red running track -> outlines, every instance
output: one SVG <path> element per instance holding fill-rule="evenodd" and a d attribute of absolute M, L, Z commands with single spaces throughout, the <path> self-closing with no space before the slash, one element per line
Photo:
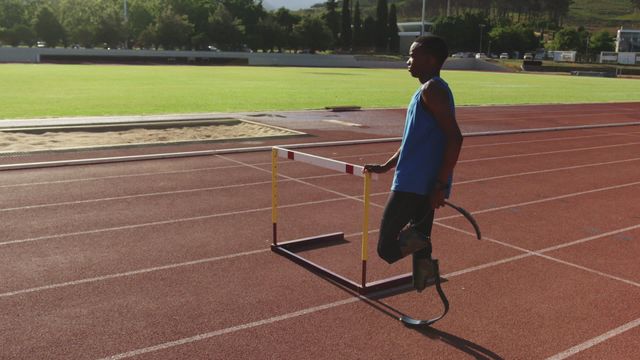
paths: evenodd
<path fill-rule="evenodd" d="M 432 288 L 420 294 L 406 290 L 377 300 L 360 298 L 329 283 L 270 251 L 270 153 L 261 153 L 8 172 L 2 173 L 0 217 L 4 226 L 0 241 L 0 331 L 3 341 L 0 358 L 92 359 L 133 357 L 155 359 L 298 359 L 551 358 L 614 359 L 640 357 L 637 344 L 640 339 L 640 202 L 640 127 L 467 138 L 456 174 L 453 201 L 475 213 L 486 239 L 474 240 L 466 223 L 449 210 L 439 211 L 434 234 L 435 255 L 440 259 L 452 308 L 448 316 L 431 329 L 411 330 L 390 316 L 387 306 L 425 317 L 439 313 L 441 306 Z M 349 235 L 345 244 L 305 252 L 306 257 L 355 280 L 359 275 L 359 240 L 361 202 L 356 199 L 362 192 L 360 179 L 292 162 L 283 162 L 280 173 L 297 181 L 281 179 L 281 235 L 286 240 L 340 230 Z M 375 257 L 376 228 L 388 191 L 389 175 L 374 183 L 370 280 L 408 272 L 408 260 L 390 267 Z M 311 153 L 357 163 L 385 160 L 399 144 L 387 144 L 309 149 Z"/>

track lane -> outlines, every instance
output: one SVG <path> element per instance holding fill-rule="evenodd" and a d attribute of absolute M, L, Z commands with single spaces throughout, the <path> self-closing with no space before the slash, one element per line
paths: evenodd
<path fill-rule="evenodd" d="M 327 344 L 323 342 L 321 346 L 320 344 L 319 347 L 321 350 L 318 352 L 322 355 L 323 354 L 327 354 L 327 351 L 330 351 Z M 336 319 L 341 319 L 344 321 L 345 318 L 343 314 L 337 314 L 336 317 Z M 335 328 L 335 322 L 331 322 L 327 323 L 327 326 L 334 326 Z M 128 288 L 121 288 L 123 289 L 123 293 L 128 294 L 129 292 L 130 291 L 126 289 Z M 567 345 L 563 348 L 560 348 L 559 346 L 559 350 L 561 350 L 570 346 L 572 346 L 572 344 L 565 344 Z M 483 346 L 488 347 L 485 342 L 477 342 Z M 383 322 L 382 325 L 382 326 L 386 326 L 388 325 L 387 322 Z M 624 311 L 621 310 L 619 315 L 622 316 L 624 316 L 621 314 L 624 314 Z M 467 335 L 467 331 L 463 329 L 462 333 Z M 171 337 L 168 335 L 174 335 L 167 332 L 167 333 L 164 334 L 168 336 L 166 337 Z M 109 346 L 108 345 L 118 345 L 110 342 L 107 346 L 108 348 Z M 295 226 L 293 226 L 289 229 L 295 231 Z M 314 329 L 309 329 L 311 335 L 312 333 L 313 335 L 313 330 L 316 330 Z M 575 311 L 578 313 L 579 313 L 583 310 L 579 309 Z M 466 296 L 464 295 L 460 295 L 456 297 L 459 298 Z M 538 340 L 534 339 L 533 338 L 532 342 L 536 342 Z M 627 301 L 627 298 L 623 298 L 625 299 L 621 301 Z M 187 351 L 185 354 L 191 354 L 191 353 Z M 399 333 L 403 334 L 403 331 L 399 331 Z M 247 335 L 243 333 L 241 336 L 245 336 Z M 527 268 L 524 270 L 532 270 L 528 268 Z M 90 286 L 94 286 L 99 284 L 94 284 Z M 461 351 L 460 350 L 460 349 L 456 349 L 456 351 Z M 82 344 L 89 344 L 84 342 L 83 342 Z M 293 213 L 290 216 L 296 215 Z M 601 329 L 604 331 L 606 331 L 606 329 Z M 112 340 L 116 340 L 118 339 L 113 339 L 109 338 Z M 273 325 L 269 325 L 270 328 Z M 195 354 L 199 354 L 197 351 Z M 358 314 L 365 315 L 361 313 L 360 313 Z M 305 330 L 302 330 L 298 329 L 298 330 L 303 331 Z M 248 330 L 242 330 L 245 331 L 250 331 Z M 164 324 L 164 322 L 160 322 L 163 324 Z M 494 347 L 492 346 L 491 348 L 493 349 Z M 180 347 L 183 349 L 184 349 L 184 347 Z M 455 350 L 453 353 L 456 353 Z M 291 265 L 294 267 L 296 266 Z M 228 339 L 224 339 L 227 340 L 228 342 Z M 458 284 L 457 281 L 456 284 Z M 315 292 L 316 291 L 312 292 L 315 293 Z M 420 304 L 420 302 L 417 303 Z M 622 305 L 621 308 L 623 308 Z M 334 309 L 337 310 L 337 309 L 338 308 Z M 333 312 L 333 310 L 330 311 Z M 459 354 L 461 353 L 457 352 Z M 282 292 L 285 293 L 287 292 Z M 287 348 L 286 346 L 285 349 Z M 67 349 L 62 349 L 65 350 Z M 445 351 L 447 350 L 442 350 Z"/>
<path fill-rule="evenodd" d="M 501 239 L 508 243 L 516 245 L 532 250 L 539 249 L 567 242 L 573 239 L 595 235 L 615 229 L 623 228 L 637 224 L 639 220 L 631 215 L 640 213 L 640 203 L 631 200 L 640 188 L 640 181 L 637 185 L 544 202 L 518 207 L 512 207 L 497 211 L 493 211 L 481 214 L 475 214 L 477 221 L 483 225 L 483 234 L 489 237 Z M 440 220 L 442 223 L 458 227 L 465 226 L 465 222 L 458 218 L 447 220 Z"/>
<path fill-rule="evenodd" d="M 338 358 L 350 354 L 365 358 L 381 359 L 389 356 L 407 359 L 439 358 L 445 353 L 454 358 L 472 355 L 482 355 L 486 358 L 517 358 L 523 353 L 532 358 L 543 358 L 629 319 L 626 309 L 640 296 L 640 290 L 634 290 L 617 283 L 602 283 L 597 276 L 569 269 L 557 264 L 549 264 L 541 259 L 532 258 L 514 263 L 509 263 L 455 277 L 451 283 L 444 284 L 445 290 L 456 303 L 455 310 L 432 331 L 426 330 L 422 332 L 409 330 L 379 310 L 360 301 L 337 306 L 298 318 L 285 319 L 262 326 L 254 326 L 244 330 L 210 337 L 149 353 L 141 358 L 169 359 L 179 357 L 196 357 L 214 353 L 230 359 L 260 358 L 265 352 L 276 358 L 292 356 L 309 356 L 320 359 Z M 441 305 L 433 294 L 407 293 L 386 298 L 382 301 L 396 308 L 425 315 Z M 578 301 L 591 306 L 579 306 L 575 294 L 581 293 L 587 293 Z M 592 313 L 593 308 L 608 308 L 611 312 Z M 600 295 L 602 290 L 611 295 L 616 301 Z"/>
<path fill-rule="evenodd" d="M 307 233 L 296 231 L 295 227 L 296 221 L 290 222 L 283 221 L 283 224 L 281 224 L 282 229 L 287 231 L 283 232 L 292 238 L 314 235 L 318 233 Z M 208 223 L 214 224 L 214 227 L 221 228 L 225 228 L 229 227 L 234 228 L 243 228 L 242 222 L 235 222 L 239 225 L 233 225 L 233 222 L 225 225 L 216 226 L 218 222 L 213 222 L 209 221 Z M 151 266 L 165 264 L 171 259 L 161 258 L 157 263 L 145 265 L 146 266 Z M 387 196 L 384 195 L 377 199 L 381 207 L 384 203 L 383 199 Z M 98 238 L 104 238 L 108 239 L 110 235 L 98 233 Z M 328 186 L 325 180 L 322 182 L 318 182 L 317 186 Z M 268 239 L 268 234 L 266 231 L 261 237 L 264 239 Z M 268 206 L 265 206 L 262 212 L 264 213 L 268 212 Z M 97 271 L 94 275 L 99 275 L 105 273 L 102 271 Z M 351 228 L 350 231 L 345 231 L 348 233 L 353 231 L 357 231 L 357 228 Z M 62 279 L 58 279 L 59 281 L 70 280 L 69 278 L 64 278 Z M 356 206 L 354 211 L 357 212 L 361 209 Z M 376 224 L 377 222 L 374 216 L 372 224 Z M 168 241 L 161 248 L 165 246 L 171 246 Z M 255 249 L 255 247 L 248 246 L 246 249 Z M 549 187 L 549 189 L 557 190 L 557 187 Z M 250 218 L 255 218 L 254 214 L 249 214 Z M 327 229 L 326 233 L 332 231 L 331 227 Z M 153 251 L 143 247 L 143 251 Z M 127 268 L 121 269 L 120 267 L 119 271 L 124 271 L 128 270 Z M 193 255 L 192 257 L 186 257 L 185 260 L 193 259 Z M 213 253 L 212 256 L 219 255 L 221 253 Z M 218 221 L 224 221 L 220 224 L 225 224 L 225 220 L 215 220 Z M 505 198 L 507 201 L 512 200 L 510 197 Z M 90 250 L 84 250 L 87 254 L 91 252 Z M 334 210 L 331 210 L 327 213 L 329 214 L 334 212 Z M 249 223 L 253 223 L 253 219 L 247 222 Z M 84 236 L 88 235 L 92 238 L 93 234 L 88 234 Z M 471 193 L 475 193 L 475 190 L 471 190 Z M 130 229 L 122 229 L 126 232 Z M 225 243 L 225 240 L 221 239 L 221 242 Z M 299 209 L 295 210 L 296 213 L 300 211 Z M 266 229 L 268 225 L 265 220 Z M 295 193 L 295 188 L 291 190 Z M 153 231 L 152 229 L 143 231 Z M 10 260 L 8 263 L 9 264 L 13 263 Z M 8 256 L 7 258 L 11 258 L 13 256 Z M 608 172 L 604 172 L 602 173 L 608 174 Z M 166 225 L 161 225 L 159 226 L 163 227 Z M 121 230 L 119 230 L 113 230 L 117 232 Z M 86 243 L 85 246 L 89 246 Z M 104 249 L 100 250 L 104 252 Z M 238 250 L 244 250 L 243 248 Z M 227 251 L 222 253 L 228 253 Z M 342 189 L 336 189 L 339 190 L 344 190 Z M 177 224 L 181 227 L 182 225 Z M 498 186 L 501 188 L 503 186 Z M 200 222 L 199 220 L 195 222 Z M 145 236 L 148 238 L 148 235 Z M 464 196 L 465 198 L 468 196 Z M 138 231 L 137 229 L 134 231 Z M 458 187 L 457 192 L 459 188 Z"/>

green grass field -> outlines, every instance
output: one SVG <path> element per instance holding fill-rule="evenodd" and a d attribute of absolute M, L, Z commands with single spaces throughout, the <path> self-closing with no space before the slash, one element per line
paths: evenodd
<path fill-rule="evenodd" d="M 357 105 L 367 108 L 390 107 L 404 107 L 419 84 L 404 70 L 239 67 L 139 66 L 53 65 L 11 65 L 0 65 L 0 100 L 0 119 L 75 116 L 124 115 L 315 109 L 333 105 Z M 566 103 L 625 101 L 640 101 L 640 80 L 625 79 L 583 78 L 563 76 L 448 71 L 443 74 L 453 89 L 458 105 Z"/>

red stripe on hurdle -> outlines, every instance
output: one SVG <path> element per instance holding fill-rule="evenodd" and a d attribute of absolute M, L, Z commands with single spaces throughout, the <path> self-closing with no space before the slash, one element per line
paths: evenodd
<path fill-rule="evenodd" d="M 350 164 L 346 164 L 346 173 L 350 174 L 354 174 L 354 166 Z"/>
<path fill-rule="evenodd" d="M 287 158 L 291 160 L 294 160 L 295 155 L 294 152 L 289 151 L 288 153 L 287 151 Z"/>

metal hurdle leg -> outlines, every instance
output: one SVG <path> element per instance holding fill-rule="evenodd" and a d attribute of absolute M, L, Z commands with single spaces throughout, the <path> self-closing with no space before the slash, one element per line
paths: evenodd
<path fill-rule="evenodd" d="M 362 250 L 361 254 L 362 266 L 362 278 L 361 283 L 362 291 L 366 291 L 366 285 L 367 283 L 366 278 L 368 254 L 368 239 L 369 217 L 370 198 L 371 178 L 371 173 L 366 173 L 364 177 L 364 207 L 363 214 L 362 237 L 362 245 L 361 243 Z"/>

